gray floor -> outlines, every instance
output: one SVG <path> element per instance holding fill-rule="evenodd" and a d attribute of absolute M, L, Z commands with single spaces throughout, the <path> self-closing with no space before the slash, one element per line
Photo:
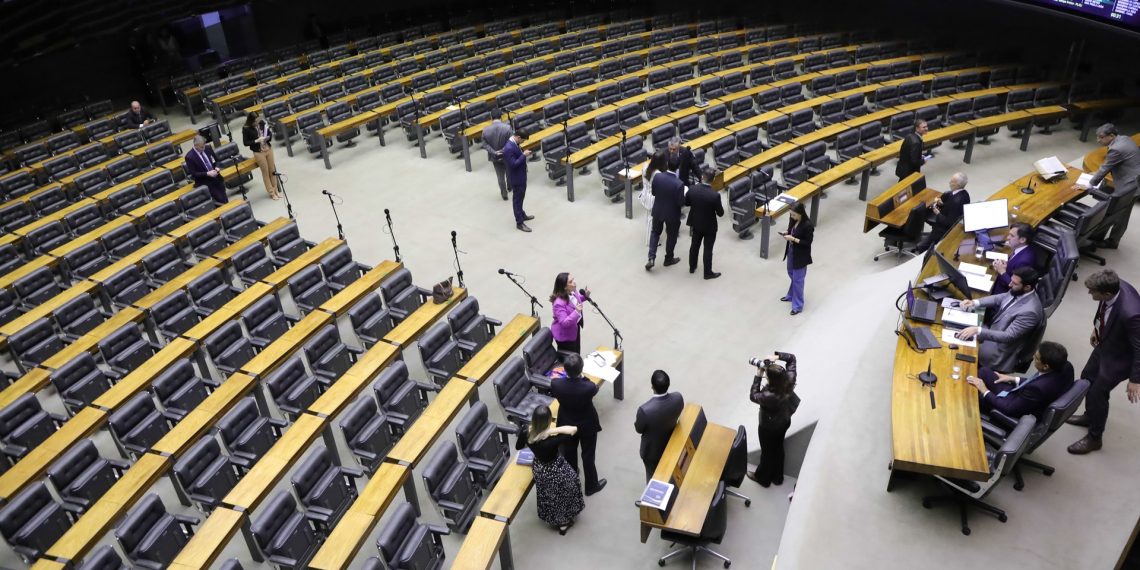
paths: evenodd
<path fill-rule="evenodd" d="M 787 501 L 794 482 L 765 490 L 746 480 L 742 490 L 754 499 L 751 509 L 732 501 L 729 532 L 717 550 L 732 558 L 737 568 L 767 568 L 780 548 L 783 568 L 904 567 L 920 560 L 928 567 L 961 568 L 958 555 L 991 560 L 1012 541 L 1033 561 L 1032 553 L 1059 550 L 1092 527 L 1092 520 L 1111 520 L 1112 538 L 1093 542 L 1109 553 L 1090 566 L 1082 556 L 1070 567 L 1099 568 L 1117 553 L 1136 513 L 1115 502 L 1099 511 L 1089 506 L 1097 497 L 1074 492 L 1109 479 L 1115 489 L 1132 480 L 1136 465 L 1123 442 L 1140 432 L 1136 408 L 1116 402 L 1105 452 L 1062 464 L 1063 448 L 1077 435 L 1065 432 L 1041 454 L 1062 468 L 1052 480 L 1032 475 L 1031 488 L 1011 500 L 1038 505 L 1039 516 L 1015 516 L 1005 526 L 978 518 L 976 535 L 963 542 L 950 512 L 918 510 L 911 492 L 882 493 L 886 462 L 875 453 L 889 441 L 886 407 L 893 347 L 893 310 L 888 305 L 918 269 L 889 272 L 894 260 L 870 261 L 883 244 L 875 233 L 861 234 L 865 204 L 856 199 L 857 186 L 837 185 L 822 203 L 804 313 L 793 318 L 779 298 L 788 289 L 779 246 L 770 260 L 758 258 L 759 240 L 741 241 L 722 223 L 714 266 L 725 275 L 711 283 L 685 271 L 685 264 L 646 272 L 644 213 L 637 204 L 633 221 L 603 196 L 596 173 L 578 180 L 575 204 L 547 179 L 540 163 L 531 163 L 527 206 L 533 234 L 515 230 L 509 204 L 500 199 L 491 166 L 477 153 L 469 175 L 437 136 L 429 139 L 427 160 L 391 129 L 383 149 L 374 138 L 361 138 L 356 148 L 334 148 L 331 171 L 301 148 L 293 159 L 275 151 L 304 236 L 314 240 L 336 235 L 336 224 L 322 188 L 340 196 L 338 211 L 355 258 L 370 264 L 393 258 L 392 243 L 384 227 L 383 209 L 390 209 L 404 262 L 422 287 L 456 273 L 449 232 L 457 231 L 466 284 L 486 313 L 503 320 L 529 311 L 527 298 L 496 271 L 501 267 L 526 276 L 526 287 L 543 301 L 542 322 L 550 323 L 547 297 L 557 272 L 569 271 L 589 289 L 626 338 L 627 399 L 616 402 L 606 390 L 596 399 L 604 426 L 597 465 L 610 486 L 587 501 L 587 508 L 568 535 L 563 538 L 537 521 L 532 497 L 510 529 L 518 568 L 652 568 L 669 547 L 655 536 L 639 545 L 635 501 L 644 482 L 632 420 L 637 406 L 649 396 L 648 378 L 653 369 L 665 369 L 688 401 L 702 404 L 712 422 L 755 429 L 756 407 L 747 400 L 753 369 L 746 360 L 780 349 L 799 355 L 802 404 L 791 430 L 821 421 L 801 479 L 810 500 Z M 1029 171 L 1034 159 L 1055 154 L 1068 162 L 1095 148 L 1067 127 L 1050 136 L 1034 135 L 1028 154 L 1004 133 L 975 151 L 973 165 L 962 164 L 961 153 L 944 145 L 926 169 L 931 187 L 942 188 L 956 170 L 968 172 L 973 198 L 982 198 Z M 1049 338 L 1065 341 L 1079 366 L 1088 355 L 1085 335 L 1092 305 L 1076 286 L 1051 321 Z M 256 216 L 263 221 L 285 215 L 285 203 L 268 200 L 257 177 L 249 192 Z M 1135 231 L 1119 251 L 1108 253 L 1109 263 L 1135 282 Z M 611 344 L 611 333 L 599 315 L 587 314 L 583 347 Z M 953 541 L 942 557 L 931 557 L 922 542 L 890 539 L 918 535 Z M 1043 531 L 1039 520 L 1048 512 L 1072 512 L 1065 525 Z M 236 537 L 225 553 L 254 568 L 244 543 Z M 879 396 L 866 412 L 850 394 L 858 385 Z M 872 182 L 872 197 L 894 181 L 892 162 Z M 881 549 L 859 548 L 868 528 L 883 536 Z M 168 480 L 155 486 L 169 508 L 179 508 Z M 375 554 L 375 532 L 356 562 Z M 447 553 L 455 554 L 463 537 L 446 537 Z M 858 435 L 871 442 L 863 448 L 843 438 Z M 423 520 L 440 521 L 425 500 Z M 5 548 L 0 565 L 19 565 Z M 495 401 L 490 384 L 482 389 L 483 401 Z M 189 126 L 186 118 L 174 116 L 175 130 Z M 677 251 L 687 254 L 688 238 L 682 235 Z M 719 561 L 702 559 L 697 567 L 712 568 Z M 100 441 L 106 453 L 113 451 L 104 433 Z M 857 497 L 845 503 L 833 498 L 853 493 Z M 420 370 L 417 356 L 407 354 L 414 370 Z"/>

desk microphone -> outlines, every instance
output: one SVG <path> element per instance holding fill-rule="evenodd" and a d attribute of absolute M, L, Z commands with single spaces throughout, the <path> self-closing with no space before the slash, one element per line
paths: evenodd
<path fill-rule="evenodd" d="M 932 360 L 928 360 L 928 367 L 926 371 L 918 374 L 918 378 L 924 385 L 933 386 L 937 381 L 937 375 L 931 371 L 932 363 L 931 365 Z"/>
<path fill-rule="evenodd" d="M 328 196 L 333 196 L 332 192 L 331 194 L 327 189 L 321 191 L 322 194 Z"/>
<path fill-rule="evenodd" d="M 581 287 L 578 291 L 581 296 L 585 299 L 589 301 L 592 301 L 587 290 Z"/>
<path fill-rule="evenodd" d="M 1031 178 L 1027 185 L 1025 187 L 1021 188 L 1021 192 L 1025 194 L 1035 194 L 1035 179 Z"/>
<path fill-rule="evenodd" d="M 499 274 L 504 275 L 510 276 L 512 277 L 516 275 L 514 274 L 501 268 L 497 270 Z"/>
<path fill-rule="evenodd" d="M 457 232 L 453 230 L 451 232 L 451 240 L 453 247 L 453 248 L 457 247 Z"/>

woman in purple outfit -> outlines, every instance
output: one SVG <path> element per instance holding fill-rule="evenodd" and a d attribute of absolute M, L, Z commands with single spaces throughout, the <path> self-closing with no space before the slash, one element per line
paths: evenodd
<path fill-rule="evenodd" d="M 583 304 L 590 293 L 588 289 L 584 289 L 581 293 L 576 290 L 576 284 L 574 278 L 568 272 L 558 273 L 555 281 L 553 291 L 550 297 L 553 313 L 553 320 L 550 328 L 557 345 L 558 350 L 580 354 L 581 349 L 580 332 L 583 325 Z"/>

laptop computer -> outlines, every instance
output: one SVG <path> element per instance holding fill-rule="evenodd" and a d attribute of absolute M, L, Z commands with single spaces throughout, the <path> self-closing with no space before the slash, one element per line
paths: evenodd
<path fill-rule="evenodd" d="M 939 348 L 942 346 L 938 339 L 934 336 L 930 328 L 921 326 L 913 326 L 909 323 L 904 322 L 904 326 L 907 332 L 914 341 L 919 350 L 923 350 Z"/>
<path fill-rule="evenodd" d="M 909 280 L 906 294 L 909 315 L 912 320 L 928 323 L 932 323 L 936 322 L 938 303 L 917 298 L 914 293 L 913 285 Z"/>

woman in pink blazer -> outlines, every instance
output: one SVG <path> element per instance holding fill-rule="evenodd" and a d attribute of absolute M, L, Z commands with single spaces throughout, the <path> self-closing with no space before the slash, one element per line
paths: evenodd
<path fill-rule="evenodd" d="M 553 313 L 553 320 L 550 328 L 557 345 L 558 350 L 580 354 L 581 349 L 580 340 L 580 330 L 583 325 L 583 304 L 589 293 L 588 289 L 584 290 L 584 295 L 576 290 L 576 284 L 574 278 L 568 273 L 564 272 L 557 275 L 552 293 L 550 297 Z"/>

